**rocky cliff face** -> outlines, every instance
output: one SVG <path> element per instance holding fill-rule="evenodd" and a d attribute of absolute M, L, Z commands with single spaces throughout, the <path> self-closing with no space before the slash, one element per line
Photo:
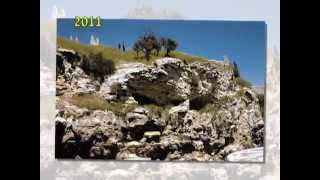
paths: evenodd
<path fill-rule="evenodd" d="M 130 160 L 190 160 L 201 161 L 224 160 L 227 155 L 233 152 L 249 148 L 263 146 L 264 124 L 257 96 L 251 88 L 237 86 L 231 65 L 221 62 L 197 62 L 188 64 L 181 60 L 173 58 L 160 58 L 151 65 L 146 65 L 138 63 L 121 63 L 117 65 L 115 73 L 105 78 L 103 82 L 95 80 L 83 71 L 79 65 L 82 57 L 72 50 L 59 49 L 57 55 L 57 86 L 56 90 L 57 98 L 56 129 L 56 158 L 88 158 Z M 86 103 L 74 101 L 73 97 L 87 97 L 87 102 L 98 101 L 101 108 L 93 108 Z"/>

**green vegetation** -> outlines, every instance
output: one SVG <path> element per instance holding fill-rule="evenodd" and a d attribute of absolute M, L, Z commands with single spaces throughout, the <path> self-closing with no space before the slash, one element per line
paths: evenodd
<path fill-rule="evenodd" d="M 162 41 L 162 43 L 161 43 L 164 48 L 165 48 L 166 52 L 166 56 L 170 56 L 169 55 L 170 52 L 175 50 L 178 46 L 178 43 L 172 39 L 168 38 L 163 38 Z"/>
<path fill-rule="evenodd" d="M 162 48 L 166 51 L 165 56 L 169 56 L 169 53 L 173 51 L 178 47 L 178 43 L 174 40 L 170 38 L 165 38 L 163 37 L 159 38 L 152 32 L 145 32 L 145 34 L 136 41 L 133 46 L 133 50 L 137 53 L 137 57 L 139 57 L 139 52 L 143 52 L 145 56 L 145 58 L 148 62 L 150 60 L 150 56 L 153 50 L 154 51 L 157 52 L 153 54 L 156 56 L 159 56 L 159 52 L 160 52 Z"/>
<path fill-rule="evenodd" d="M 219 100 L 218 103 L 221 104 L 225 104 L 232 101 L 233 99 L 234 98 L 227 95 L 224 95 L 226 96 L 222 96 Z"/>
<path fill-rule="evenodd" d="M 243 135 L 243 140 L 242 138 L 240 144 L 242 144 L 245 149 L 253 148 L 254 146 L 253 141 L 252 143 L 252 138 L 251 137 L 247 135 Z"/>
<path fill-rule="evenodd" d="M 90 110 L 108 110 L 113 112 L 117 115 L 122 116 L 131 111 L 136 107 L 135 105 L 131 105 L 125 104 L 122 102 L 112 102 L 106 101 L 96 96 L 92 95 L 77 95 L 79 96 L 74 96 L 65 100 L 81 108 L 86 108 Z"/>
<path fill-rule="evenodd" d="M 249 81 L 245 80 L 240 77 L 238 77 L 235 79 L 237 84 L 243 87 L 249 87 L 249 89 L 252 85 Z"/>
<path fill-rule="evenodd" d="M 212 115 L 216 114 L 216 112 L 228 103 L 232 101 L 233 99 L 234 98 L 229 96 L 225 95 L 227 96 L 223 96 L 219 99 L 216 99 L 215 101 L 208 103 L 200 109 L 199 110 L 200 113 L 205 113 L 214 114 Z"/>
<path fill-rule="evenodd" d="M 145 58 L 148 62 L 150 60 L 150 56 L 153 49 L 154 50 L 160 49 L 160 47 L 158 41 L 156 37 L 153 33 L 146 33 L 136 41 L 134 45 L 134 49 L 136 50 L 135 46 L 136 47 L 138 47 L 139 51 L 141 51 L 145 54 Z"/>
<path fill-rule="evenodd" d="M 57 45 L 60 47 L 68 49 L 72 49 L 76 51 L 82 55 L 96 54 L 101 53 L 101 54 L 104 59 L 108 59 L 114 62 L 115 64 L 121 62 L 119 61 L 138 62 L 146 64 L 150 64 L 155 60 L 163 57 L 167 54 L 165 50 L 160 50 L 157 57 L 157 54 L 150 53 L 150 61 L 147 61 L 144 56 L 139 56 L 140 54 L 139 53 L 137 57 L 137 51 L 136 53 L 133 49 L 129 49 L 124 52 L 116 48 L 105 46 L 100 45 L 96 46 L 82 44 L 76 41 L 74 41 L 58 37 L 57 40 Z M 174 51 L 170 53 L 171 58 L 172 57 L 178 58 L 187 62 L 203 61 L 207 61 L 205 58 L 193 56 L 182 52 Z"/>
<path fill-rule="evenodd" d="M 113 74 L 115 70 L 115 66 L 113 61 L 111 60 L 105 59 L 102 55 L 102 53 L 94 54 L 90 53 L 88 56 L 84 55 L 83 60 L 81 65 L 83 70 L 88 74 L 93 74 L 95 78 L 101 79 L 100 80 L 101 83 L 103 81 L 105 76 L 108 75 Z"/>
<path fill-rule="evenodd" d="M 265 102 L 265 98 L 264 94 L 259 94 L 257 95 L 259 102 L 260 108 L 262 116 L 264 116 L 264 112 L 265 104 L 264 106 Z"/>
<path fill-rule="evenodd" d="M 138 42 L 135 42 L 133 46 L 133 50 L 137 53 L 136 56 L 137 57 L 139 57 L 139 52 L 143 52 L 143 47 L 141 46 L 143 46 L 141 41 L 136 41 Z"/>
<path fill-rule="evenodd" d="M 240 72 L 238 66 L 236 62 L 233 62 L 232 69 L 233 67 L 233 72 L 235 79 L 236 83 L 242 87 L 249 87 L 249 88 L 253 85 L 248 81 L 246 80 L 241 77 Z"/>
<path fill-rule="evenodd" d="M 112 101 L 110 102 L 103 99 L 97 96 L 93 95 L 76 95 L 78 96 L 73 96 L 70 98 L 64 97 L 64 99 L 72 104 L 81 108 L 86 108 L 90 110 L 108 110 L 113 112 L 117 115 L 122 116 L 124 116 L 129 112 L 133 111 L 137 106 L 136 104 L 124 104 L 126 103 L 120 101 L 116 102 Z M 150 115 L 155 117 L 167 119 L 169 115 L 169 109 L 173 106 L 161 106 L 154 104 L 150 104 L 146 105 L 142 105 L 142 107 L 148 110 Z"/>
<path fill-rule="evenodd" d="M 240 77 L 240 73 L 236 62 L 234 62 L 233 65 L 233 72 L 235 77 L 238 78 Z"/>
<path fill-rule="evenodd" d="M 244 97 L 245 95 L 245 91 L 242 87 L 237 93 L 236 96 L 239 97 Z"/>

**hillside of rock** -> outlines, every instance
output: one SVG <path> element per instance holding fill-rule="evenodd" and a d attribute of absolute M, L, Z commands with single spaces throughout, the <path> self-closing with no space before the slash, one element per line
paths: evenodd
<path fill-rule="evenodd" d="M 188 63 L 182 60 L 174 58 L 160 58 L 150 65 L 134 62 L 122 62 L 117 64 L 115 72 L 104 77 L 103 81 L 97 80 L 89 73 L 84 71 L 81 65 L 83 57 L 75 51 L 66 49 L 57 49 L 56 98 L 56 158 L 135 160 L 168 160 L 218 161 L 225 160 L 226 156 L 233 152 L 256 147 L 264 147 L 264 120 L 257 94 L 251 88 L 238 85 L 234 75 L 232 65 L 221 62 L 198 62 Z"/>

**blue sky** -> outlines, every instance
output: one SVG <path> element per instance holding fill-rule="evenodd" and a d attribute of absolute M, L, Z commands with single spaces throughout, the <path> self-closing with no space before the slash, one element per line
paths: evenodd
<path fill-rule="evenodd" d="M 178 20 L 174 21 L 162 20 L 102 20 L 102 28 L 74 28 L 73 23 L 73 19 L 58 19 L 57 30 L 58 35 L 67 38 L 71 36 L 78 37 L 80 42 L 88 44 L 92 35 L 99 38 L 101 44 L 116 47 L 118 43 L 124 42 L 127 47 L 131 47 L 137 38 L 142 34 L 145 29 L 150 29 L 158 35 L 173 38 L 179 43 L 177 50 L 189 53 L 197 56 L 201 56 L 210 59 L 223 59 L 223 55 L 227 55 L 231 61 L 237 62 L 242 77 L 248 80 L 254 85 L 264 85 L 265 79 L 266 36 L 266 24 L 262 21 L 184 21 Z"/>

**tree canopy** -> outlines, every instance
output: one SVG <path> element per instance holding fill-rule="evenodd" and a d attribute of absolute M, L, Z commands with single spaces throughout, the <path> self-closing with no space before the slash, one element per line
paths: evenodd
<path fill-rule="evenodd" d="M 143 52 L 146 59 L 149 60 L 151 55 L 152 51 L 154 51 L 157 53 L 154 55 L 159 56 L 159 52 L 160 52 L 162 48 L 165 49 L 166 53 L 166 56 L 168 56 L 171 54 L 169 53 L 173 51 L 178 47 L 178 43 L 174 40 L 170 38 L 162 37 L 158 37 L 152 32 L 145 32 L 143 36 L 142 36 L 133 44 L 133 48 L 132 49 L 137 53 L 137 57 L 139 56 L 139 52 Z"/>

